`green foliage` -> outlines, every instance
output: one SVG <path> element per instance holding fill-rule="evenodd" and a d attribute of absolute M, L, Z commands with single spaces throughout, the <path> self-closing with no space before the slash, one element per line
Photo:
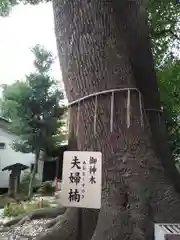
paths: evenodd
<path fill-rule="evenodd" d="M 27 4 L 37 5 L 39 3 L 45 3 L 50 1 L 52 0 L 0 0 L 0 16 L 4 17 L 8 16 L 13 6 L 14 6 L 20 3 Z"/>
<path fill-rule="evenodd" d="M 180 154 L 180 89 L 180 60 L 176 59 L 175 60 L 171 59 L 163 65 L 163 67 L 158 69 L 157 74 L 159 80 L 159 84 L 161 96 L 161 100 L 165 116 L 167 129 L 168 131 L 168 137 L 171 150 L 175 158 L 177 158 Z"/>
<path fill-rule="evenodd" d="M 52 181 L 46 181 L 45 183 L 44 181 L 38 191 L 40 194 L 45 195 L 50 195 L 54 194 L 55 190 L 55 186 L 54 188 L 53 183 Z"/>
<path fill-rule="evenodd" d="M 15 217 L 21 215 L 25 213 L 25 209 L 19 204 L 20 205 L 14 204 L 9 204 L 5 206 L 4 209 L 3 216 L 6 217 Z"/>
<path fill-rule="evenodd" d="M 52 0 L 19 0 L 25 4 L 38 5 L 36 4 L 49 2 Z"/>
<path fill-rule="evenodd" d="M 7 204 L 4 208 L 3 216 L 6 217 L 14 217 L 19 216 L 25 213 L 27 213 L 33 210 L 39 209 L 41 208 L 50 207 L 50 205 L 47 201 L 41 200 L 43 201 L 35 201 L 27 202 L 13 203 Z"/>
<path fill-rule="evenodd" d="M 0 16 L 4 16 L 4 17 L 9 15 L 9 13 L 11 9 L 11 5 L 9 0 L 2 0 L 4 1 L 0 0 Z"/>
<path fill-rule="evenodd" d="M 31 173 L 29 172 L 25 172 L 21 179 L 20 186 L 19 185 L 19 190 L 20 194 L 24 194 L 26 196 L 28 195 L 29 189 L 29 184 L 31 176 Z M 32 187 L 36 187 L 41 185 L 40 181 L 36 178 L 33 179 Z"/>
<path fill-rule="evenodd" d="M 42 74 L 47 73 L 48 73 L 51 68 L 52 65 L 54 61 L 54 58 L 51 52 L 46 50 L 44 47 L 38 44 L 33 48 L 31 50 L 35 57 L 34 61 L 34 65 L 38 73 Z"/>
<path fill-rule="evenodd" d="M 4 17 L 8 16 L 13 6 L 19 3 L 19 1 L 17 0 L 0 0 L 0 16 Z"/>
<path fill-rule="evenodd" d="M 16 201 L 14 200 L 16 199 L 11 198 L 6 194 L 2 194 L 4 195 L 0 195 L 0 208 L 4 208 L 5 205 L 6 207 L 6 205 L 11 203 Z"/>
<path fill-rule="evenodd" d="M 172 55 L 176 55 L 176 54 L 173 49 L 178 49 L 178 46 L 180 46 L 180 10 L 179 6 L 175 2 L 175 0 L 148 0 L 147 3 L 147 9 L 149 18 L 150 32 L 152 40 L 153 46 L 153 51 L 157 66 L 158 65 L 162 65 L 162 62 L 170 56 Z"/>
<path fill-rule="evenodd" d="M 64 118 L 65 108 L 62 104 L 64 97 L 63 92 L 59 91 L 55 80 L 50 77 L 49 73 L 53 60 L 53 55 L 40 45 L 36 45 L 32 50 L 35 56 L 34 65 L 36 68 L 36 72 L 32 73 L 27 76 L 25 81 L 17 81 L 11 85 L 4 87 L 1 111 L 4 117 L 11 119 L 11 131 L 20 137 L 13 145 L 16 151 L 26 152 L 36 152 L 37 149 L 42 150 L 46 152 L 60 144 L 64 139 L 65 135 L 62 129 L 64 125 Z"/>

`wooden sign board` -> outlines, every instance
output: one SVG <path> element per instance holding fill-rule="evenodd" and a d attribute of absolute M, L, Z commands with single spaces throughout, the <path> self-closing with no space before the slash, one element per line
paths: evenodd
<path fill-rule="evenodd" d="M 99 152 L 75 151 L 64 151 L 63 163 L 62 184 L 62 190 L 60 198 L 61 198 L 61 204 L 66 207 L 73 207 L 86 208 L 99 209 L 101 206 L 101 188 L 102 182 L 101 184 L 102 172 L 102 154 Z"/>

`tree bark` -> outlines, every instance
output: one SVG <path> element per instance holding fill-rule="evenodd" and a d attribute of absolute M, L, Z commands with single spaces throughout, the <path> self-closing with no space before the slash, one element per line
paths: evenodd
<path fill-rule="evenodd" d="M 79 119 L 77 116 L 77 105 L 72 106 L 71 111 L 71 129 L 78 130 L 76 138 L 78 151 L 101 151 L 103 156 L 102 203 L 96 228 L 91 240 L 118 240 L 116 239 L 148 240 L 153 239 L 153 223 L 158 221 L 165 222 L 176 222 L 180 220 L 178 212 L 180 207 L 180 200 L 167 176 L 161 162 L 157 157 L 151 140 L 150 125 L 144 113 L 142 122 L 141 104 L 139 100 L 139 93 L 136 91 L 131 91 L 130 105 L 130 125 L 128 128 L 127 105 L 127 91 L 116 92 L 114 98 L 114 113 L 113 130 L 111 133 L 110 122 L 111 98 L 109 94 L 98 96 L 96 131 L 94 135 L 94 120 L 95 98 L 90 98 L 80 103 L 79 108 Z M 116 8 L 115 1 L 100 1 L 96 0 L 70 1 L 53 0 L 53 4 L 55 23 L 55 28 L 58 50 L 66 92 L 69 102 L 76 100 L 89 94 L 110 89 L 131 88 L 136 88 L 137 86 L 127 43 L 127 36 L 124 31 L 124 27 L 117 22 Z M 121 1 L 121 12 L 126 9 L 126 1 Z"/>
<path fill-rule="evenodd" d="M 72 240 L 76 240 L 77 234 L 77 209 L 67 209 L 67 210 L 60 218 L 57 224 L 50 229 L 50 231 L 44 233 L 37 236 L 36 240 L 50 240 L 48 239 L 54 240 L 65 239 Z"/>
<path fill-rule="evenodd" d="M 175 185 L 176 190 L 180 191 L 180 176 L 175 166 L 175 163 L 169 148 L 167 140 L 166 126 L 165 125 L 164 118 L 161 107 L 160 98 L 155 70 L 154 68 L 153 57 L 151 49 L 151 44 L 148 32 L 147 13 L 143 5 L 141 5 L 139 0 L 132 1 L 128 1 L 124 4 L 123 9 L 119 0 L 114 1 L 115 5 L 115 12 L 117 20 L 123 29 L 125 35 L 128 52 L 131 65 L 136 84 L 143 96 L 145 110 L 151 127 L 152 138 L 153 146 L 157 154 L 160 158 L 164 167 L 165 167 L 166 171 L 169 176 L 173 181 Z"/>

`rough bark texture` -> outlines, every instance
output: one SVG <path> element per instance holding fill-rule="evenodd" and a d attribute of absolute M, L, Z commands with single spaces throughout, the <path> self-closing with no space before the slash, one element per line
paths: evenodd
<path fill-rule="evenodd" d="M 82 224 L 79 234 L 80 238 L 78 239 L 85 240 L 90 240 L 92 236 L 96 226 L 98 218 L 99 212 L 99 210 L 83 209 L 82 212 Z"/>
<path fill-rule="evenodd" d="M 156 155 L 152 143 L 150 125 L 144 113 L 144 127 L 141 126 L 139 95 L 134 90 L 131 94 L 131 106 L 130 127 L 127 129 L 127 92 L 119 92 L 115 94 L 114 105 L 114 116 L 113 133 L 110 132 L 110 95 L 98 96 L 96 135 L 93 134 L 94 124 L 95 99 L 91 98 L 80 104 L 79 122 L 77 122 L 77 108 L 75 104 L 71 109 L 71 116 L 70 131 L 75 131 L 80 126 L 76 140 L 78 150 L 88 150 L 101 151 L 103 155 L 103 180 L 102 203 L 96 228 L 91 240 L 114 240 L 121 239 L 144 240 L 153 239 L 153 222 L 178 222 L 180 218 L 179 212 L 180 208 L 180 200 L 173 187 L 160 160 Z M 135 72 L 133 62 L 135 57 L 130 54 L 135 54 L 129 47 L 127 41 L 127 34 L 123 24 L 118 23 L 117 8 L 116 1 L 81 0 L 75 1 L 63 0 L 54 0 L 53 5 L 55 20 L 55 29 L 60 60 L 66 92 L 69 102 L 92 93 L 115 88 L 136 87 L 144 89 L 142 81 L 138 82 L 140 77 Z M 136 12 L 137 8 L 144 11 L 136 1 L 119 1 L 118 10 L 122 13 L 126 11 L 126 15 Z M 147 69 L 141 71 L 150 72 L 153 68 L 152 58 L 147 61 Z M 137 45 L 137 49 L 143 47 L 146 52 L 149 46 L 142 38 L 142 42 Z M 72 223 L 75 216 L 73 213 L 69 218 L 68 231 L 72 230 Z M 60 239 L 72 239 L 62 236 L 63 227 L 58 230 Z M 152 95 L 153 89 L 147 99 L 153 102 Z M 139 21 L 145 21 L 143 13 Z M 156 84 L 152 83 L 153 88 L 157 91 Z M 148 93 L 144 90 L 143 94 L 144 98 Z M 160 101 L 156 95 L 155 101 Z M 138 38 L 132 34 L 131 38 Z M 127 2 L 132 4 L 130 8 Z M 124 22 L 129 21 L 125 17 Z"/>
<path fill-rule="evenodd" d="M 77 236 L 78 231 L 77 230 L 78 226 L 77 225 L 78 223 L 77 218 L 78 220 L 77 209 L 67 209 L 67 211 L 61 216 L 59 218 L 56 224 L 52 227 L 51 227 L 49 231 L 39 235 L 36 239 L 39 240 L 50 240 L 48 239 L 55 240 L 63 239 L 70 240 L 75 240 Z"/>
<path fill-rule="evenodd" d="M 170 152 L 168 144 L 167 139 L 166 129 L 162 112 L 161 113 L 160 97 L 158 89 L 157 80 L 153 62 L 153 58 L 151 49 L 150 40 L 148 34 L 147 14 L 144 8 L 139 4 L 139 0 L 133 1 L 127 1 L 127 2 L 122 9 L 121 5 L 119 0 L 115 1 L 115 13 L 117 17 L 117 20 L 124 30 L 129 57 L 132 68 L 133 74 L 136 80 L 136 84 L 143 96 L 145 110 L 151 127 L 152 138 L 153 146 L 156 152 L 160 158 L 164 167 L 165 167 L 167 173 L 174 182 L 176 190 L 180 191 L 180 176 L 175 166 L 174 161 Z"/>

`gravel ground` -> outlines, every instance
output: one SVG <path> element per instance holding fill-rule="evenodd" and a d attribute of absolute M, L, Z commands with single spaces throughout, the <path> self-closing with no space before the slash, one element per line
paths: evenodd
<path fill-rule="evenodd" d="M 50 219 L 42 219 L 38 220 L 34 220 L 29 222 L 27 222 L 22 225 L 15 228 L 10 229 L 8 232 L 4 232 L 0 233 L 0 239 L 2 239 L 4 237 L 12 236 L 12 239 L 14 240 L 18 240 L 23 238 L 23 239 L 27 238 L 28 239 L 35 239 L 36 236 L 42 232 L 47 231 L 46 227 L 45 229 L 45 224 L 52 220 Z"/>
<path fill-rule="evenodd" d="M 27 222 L 22 225 L 15 228 L 10 229 L 8 232 L 0 232 L 0 240 L 2 239 L 2 240 L 6 239 L 9 240 L 8 237 L 9 236 L 13 237 L 10 239 L 14 240 L 18 240 L 23 239 L 23 240 L 28 239 L 34 240 L 36 236 L 42 232 L 47 231 L 48 231 L 45 227 L 46 223 L 47 223 L 52 220 L 50 219 L 41 219 L 37 220 L 32 220 L 34 221 Z M 43 197 L 39 198 L 37 197 L 34 199 L 38 200 L 42 198 L 45 200 L 48 200 L 51 204 L 52 206 L 50 207 L 54 207 L 57 206 L 57 200 L 54 196 L 52 197 Z M 7 221 L 11 219 L 12 218 L 2 218 L 3 213 L 3 209 L 0 209 L 0 229 L 2 229 L 2 223 Z"/>

